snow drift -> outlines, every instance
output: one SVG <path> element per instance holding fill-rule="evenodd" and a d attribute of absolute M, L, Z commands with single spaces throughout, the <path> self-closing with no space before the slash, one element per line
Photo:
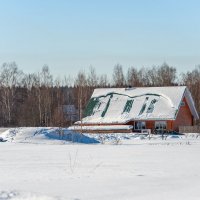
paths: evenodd
<path fill-rule="evenodd" d="M 95 139 L 87 136 L 76 132 L 71 131 L 65 128 L 61 129 L 54 127 L 55 128 L 47 127 L 48 128 L 40 127 L 22 127 L 18 128 L 11 128 L 3 132 L 0 136 L 2 140 L 10 142 L 31 143 L 38 143 L 59 144 L 63 144 L 71 142 L 76 143 L 85 143 L 83 144 L 100 143 Z"/>

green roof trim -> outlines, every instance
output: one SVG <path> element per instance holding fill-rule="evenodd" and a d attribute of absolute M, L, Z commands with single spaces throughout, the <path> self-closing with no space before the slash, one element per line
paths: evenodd
<path fill-rule="evenodd" d="M 149 98 L 150 97 L 146 97 L 143 105 L 140 111 L 139 115 L 143 114 L 143 113 L 145 110 L 147 105 L 146 104 Z"/>
<path fill-rule="evenodd" d="M 109 99 L 103 112 L 102 111 L 101 117 L 104 117 L 109 107 L 111 99 L 112 99 L 113 95 L 114 94 L 111 94 Z"/>
<path fill-rule="evenodd" d="M 163 98 L 167 98 L 165 97 L 164 96 L 160 94 L 150 93 L 145 93 L 141 95 L 136 95 L 132 96 L 125 94 L 123 94 L 115 92 L 110 92 L 105 95 L 101 95 L 97 97 L 93 97 L 93 98 L 97 98 L 106 97 L 110 95 L 115 95 L 113 94 L 117 95 L 126 96 L 130 98 L 135 98 L 137 97 L 148 96 L 146 95 L 151 96 L 158 96 L 158 97 L 162 96 Z"/>

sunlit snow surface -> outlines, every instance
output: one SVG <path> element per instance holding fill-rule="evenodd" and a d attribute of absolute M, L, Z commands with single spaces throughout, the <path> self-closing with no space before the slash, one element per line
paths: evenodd
<path fill-rule="evenodd" d="M 148 199 L 163 200 L 178 200 L 199 199 L 200 193 L 200 161 L 199 157 L 200 151 L 200 136 L 197 134 L 189 134 L 187 137 L 183 136 L 169 136 L 164 140 L 159 136 L 154 136 L 149 141 L 148 136 L 135 134 L 128 135 L 120 134 L 104 135 L 103 140 L 101 135 L 84 135 L 101 143 L 86 144 L 59 139 L 59 136 L 51 137 L 57 128 L 46 128 L 42 131 L 43 128 L 19 128 L 18 131 L 12 132 L 13 136 L 10 135 L 9 142 L 0 142 L 0 200 L 80 200 L 91 200 L 95 199 L 100 200 L 104 199 L 123 200 L 144 200 Z M 10 131 L 2 130 L 0 136 L 9 138 Z M 40 134 L 34 136 L 35 130 L 40 131 Z"/>
<path fill-rule="evenodd" d="M 10 200 L 8 199 L 17 200 L 58 200 L 61 198 L 55 198 L 42 195 L 37 195 L 29 193 L 20 193 L 16 191 L 1 191 L 0 194 L 0 200 Z"/>

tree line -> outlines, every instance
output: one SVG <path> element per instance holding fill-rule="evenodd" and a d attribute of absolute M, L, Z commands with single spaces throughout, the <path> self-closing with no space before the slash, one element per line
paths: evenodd
<path fill-rule="evenodd" d="M 144 68 L 129 67 L 125 73 L 121 64 L 114 65 L 112 76 L 109 77 L 105 74 L 97 75 L 95 68 L 91 67 L 86 71 L 79 71 L 73 79 L 68 76 L 62 78 L 54 78 L 50 71 L 48 66 L 44 65 L 40 71 L 36 73 L 25 73 L 21 70 L 20 70 L 15 62 L 8 63 L 3 63 L 0 69 L 0 126 L 8 127 L 19 126 L 69 126 L 74 122 L 70 117 L 71 113 L 64 109 L 64 105 L 73 105 L 77 110 L 77 115 L 79 119 L 83 116 L 83 112 L 94 89 L 95 88 L 120 87 L 142 87 L 186 85 L 192 94 L 197 109 L 200 114 L 200 65 L 187 72 L 178 74 L 176 68 L 165 63 L 159 66 Z"/>

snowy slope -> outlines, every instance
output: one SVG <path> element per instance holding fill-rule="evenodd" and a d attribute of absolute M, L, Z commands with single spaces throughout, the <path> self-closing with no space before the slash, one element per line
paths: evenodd
<path fill-rule="evenodd" d="M 114 145 L 86 145 L 74 144 L 60 145 L 17 143 L 0 143 L 0 200 L 98 200 L 145 200 L 149 199 L 158 200 L 199 200 L 200 192 L 200 177 L 199 173 L 200 165 L 200 161 L 199 157 L 200 151 L 200 140 L 195 133 L 186 138 L 169 138 L 163 141 L 159 138 L 150 140 L 143 138 L 133 138 L 128 140 L 130 144 Z"/>

